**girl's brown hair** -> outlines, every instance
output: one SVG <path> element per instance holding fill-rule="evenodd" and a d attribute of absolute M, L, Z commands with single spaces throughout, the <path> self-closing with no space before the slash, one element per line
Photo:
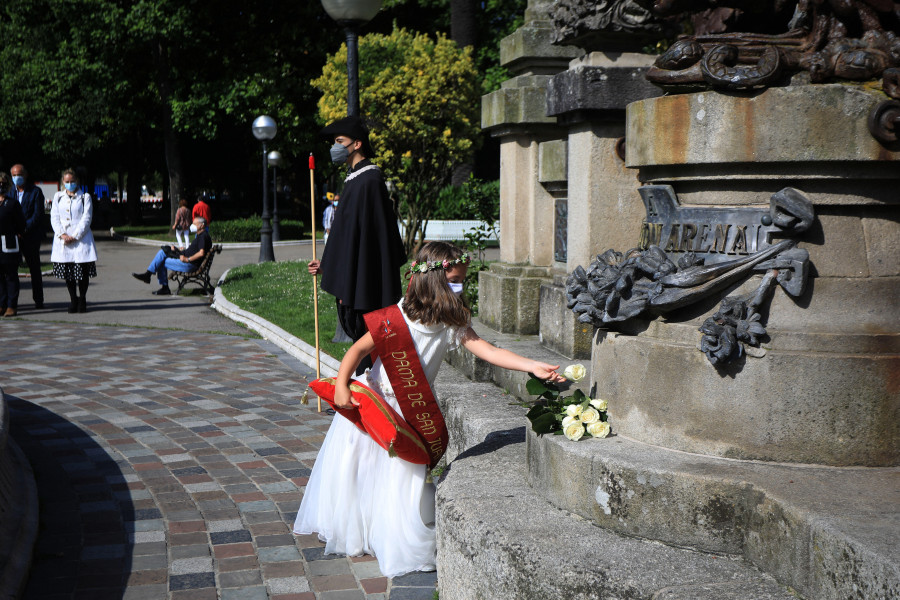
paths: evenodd
<path fill-rule="evenodd" d="M 186 199 L 183 199 L 183 198 L 179 200 L 179 207 L 184 207 L 186 208 L 188 204 Z"/>
<path fill-rule="evenodd" d="M 428 325 L 440 323 L 451 326 L 464 327 L 468 325 L 470 320 L 470 311 L 461 297 L 457 297 L 449 288 L 444 269 L 439 267 L 423 272 L 414 272 L 411 277 L 402 308 L 412 320 Z M 464 253 L 463 250 L 449 243 L 436 241 L 424 244 L 417 254 L 415 260 L 417 264 L 458 260 Z"/>

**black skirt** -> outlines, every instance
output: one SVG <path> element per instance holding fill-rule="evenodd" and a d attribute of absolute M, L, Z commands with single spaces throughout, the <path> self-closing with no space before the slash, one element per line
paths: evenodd
<path fill-rule="evenodd" d="M 78 281 L 89 278 L 93 278 L 97 276 L 96 266 L 94 261 L 83 263 L 76 263 L 72 262 L 60 263 L 56 262 L 52 263 L 54 276 L 61 279 Z"/>

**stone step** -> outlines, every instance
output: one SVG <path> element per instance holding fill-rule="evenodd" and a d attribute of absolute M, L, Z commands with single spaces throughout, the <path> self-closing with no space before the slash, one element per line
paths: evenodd
<path fill-rule="evenodd" d="M 466 381 L 455 369 L 443 368 L 434 387 L 443 406 L 450 431 L 449 464 L 438 483 L 437 508 L 438 581 L 441 600 L 555 598 L 575 599 L 622 598 L 657 600 L 719 600 L 731 598 L 777 600 L 797 599 L 795 594 L 742 559 L 722 554 L 711 554 L 628 537 L 600 527 L 579 516 L 552 506 L 526 483 L 524 409 L 510 405 L 493 385 Z"/>
<path fill-rule="evenodd" d="M 707 552 L 741 556 L 810 598 L 900 598 L 900 547 L 894 541 L 900 537 L 900 468 L 842 468 L 732 460 L 685 453 L 650 445 L 620 436 L 572 443 L 559 436 L 537 437 L 530 432 L 516 468 L 521 468 L 531 494 L 549 503 L 547 510 L 574 514 L 605 530 Z M 484 383 L 467 382 L 444 413 L 452 430 L 449 458 L 486 440 L 505 440 L 517 430 L 525 409 L 496 400 L 499 391 L 486 380 L 515 395 L 529 399 L 523 385 L 529 376 L 493 368 L 464 352 L 449 359 L 453 365 L 461 365 L 467 376 L 477 375 Z M 504 335 L 476 322 L 476 330 L 483 338 L 523 355 L 551 362 L 566 360 L 541 346 L 537 336 Z M 476 405 L 459 409 L 471 395 Z M 479 406 L 479 396 L 492 407 Z"/>
<path fill-rule="evenodd" d="M 740 555 L 809 598 L 820 600 L 849 598 L 884 599 L 900 596 L 900 468 L 845 468 L 724 459 L 670 450 L 615 435 L 606 439 L 571 442 L 560 436 L 537 436 L 529 430 L 527 438 L 527 479 L 532 489 L 553 506 L 574 513 L 610 531 L 706 551 Z"/>

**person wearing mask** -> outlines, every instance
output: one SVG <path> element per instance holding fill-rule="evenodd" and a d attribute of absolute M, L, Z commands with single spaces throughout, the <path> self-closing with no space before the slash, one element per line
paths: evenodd
<path fill-rule="evenodd" d="M 194 241 L 184 250 L 180 251 L 173 246 L 164 247 L 159 250 L 144 272 L 132 272 L 133 277 L 149 285 L 154 273 L 161 287 L 157 290 L 152 292 L 154 295 L 165 296 L 171 295 L 171 291 L 168 285 L 168 270 L 173 270 L 181 272 L 190 272 L 198 268 L 212 247 L 212 241 L 208 233 L 206 220 L 199 216 L 194 219 L 189 231 L 196 234 Z"/>
<path fill-rule="evenodd" d="M 329 191 L 328 196 L 329 203 L 323 213 L 323 228 L 324 230 L 323 243 L 327 244 L 334 218 L 335 213 L 338 207 L 340 196 L 339 194 L 333 194 Z"/>
<path fill-rule="evenodd" d="M 308 271 L 311 275 L 322 274 L 321 288 L 336 297 L 338 319 L 343 330 L 355 341 L 367 333 L 363 314 L 396 303 L 401 297 L 400 268 L 406 261 L 406 254 L 400 236 L 396 217 L 381 169 L 370 161 L 375 153 L 369 141 L 369 130 L 361 117 L 349 116 L 324 127 L 320 135 L 334 142 L 330 152 L 333 163 L 348 165 L 348 173 L 341 193 L 340 210 L 335 212 L 327 244 L 320 261 L 310 261 Z M 360 374 L 372 363 L 367 358 L 359 366 Z"/>
<path fill-rule="evenodd" d="M 18 267 L 20 260 L 20 237 L 25 233 L 26 227 L 25 217 L 14 192 L 11 188 L 9 179 L 6 173 L 0 172 L 0 316 L 5 317 L 16 316 L 17 312 L 20 286 L 18 274 Z"/>
<path fill-rule="evenodd" d="M 28 266 L 30 274 L 32 297 L 36 309 L 43 309 L 44 300 L 40 252 L 40 246 L 44 236 L 44 228 L 45 200 L 42 190 L 28 181 L 28 172 L 22 164 L 14 164 L 10 170 L 15 194 L 25 216 L 26 224 L 25 231 L 20 241 L 22 256 Z"/>
<path fill-rule="evenodd" d="M 79 190 L 79 180 L 74 170 L 66 169 L 62 175 L 63 191 L 57 192 L 53 197 L 51 211 L 51 224 L 54 234 L 51 256 L 54 276 L 65 280 L 70 297 L 69 313 L 86 313 L 86 292 L 89 286 L 89 279 L 97 276 L 96 265 L 97 255 L 95 242 L 90 228 L 93 214 L 93 204 L 90 195 Z"/>

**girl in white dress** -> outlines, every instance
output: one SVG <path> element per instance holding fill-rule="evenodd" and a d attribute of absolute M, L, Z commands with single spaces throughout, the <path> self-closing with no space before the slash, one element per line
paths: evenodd
<path fill-rule="evenodd" d="M 381 571 L 386 577 L 395 577 L 409 572 L 435 570 L 434 485 L 426 483 L 428 467 L 395 458 L 347 419 L 335 416 L 317 457 L 293 529 L 295 535 L 316 533 L 326 544 L 325 553 L 358 556 L 364 553 L 377 557 Z M 442 242 L 429 242 L 422 247 L 414 262 L 409 288 L 399 303 L 428 382 L 431 386 L 448 349 L 461 345 L 478 357 L 503 368 L 533 373 L 537 377 L 554 382 L 566 381 L 556 370 L 560 367 L 525 358 L 484 341 L 470 327 L 470 312 L 460 297 L 468 266 L 468 256 L 455 246 Z M 334 404 L 341 408 L 354 408 L 357 404 L 350 394 L 349 383 L 360 361 L 375 349 L 373 338 L 368 332 L 348 350 L 343 359 L 336 380 Z M 382 395 L 402 415 L 380 358 L 370 370 L 356 378 Z"/>

